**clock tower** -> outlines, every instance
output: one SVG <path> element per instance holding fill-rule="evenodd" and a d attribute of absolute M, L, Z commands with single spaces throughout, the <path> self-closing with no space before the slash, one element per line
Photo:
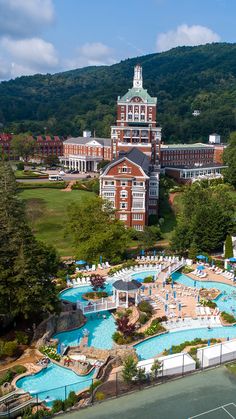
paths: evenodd
<path fill-rule="evenodd" d="M 117 124 L 111 127 L 111 137 L 113 141 L 113 157 L 115 158 L 119 156 L 119 151 L 128 152 L 133 148 L 137 148 L 148 156 L 151 163 L 156 163 L 157 147 L 161 140 L 161 128 L 156 126 L 156 118 L 157 98 L 150 96 L 146 89 L 143 88 L 143 84 L 142 69 L 141 65 L 135 65 L 134 70 L 133 85 L 123 97 L 118 97 L 117 104 Z"/>
<path fill-rule="evenodd" d="M 142 71 L 142 67 L 140 65 L 136 65 L 134 68 L 134 73 L 133 84 L 133 88 L 142 88 L 143 86 Z"/>

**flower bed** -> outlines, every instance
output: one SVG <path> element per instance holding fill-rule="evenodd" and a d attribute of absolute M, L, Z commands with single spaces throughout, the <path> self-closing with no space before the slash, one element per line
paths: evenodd
<path fill-rule="evenodd" d="M 99 299 L 108 297 L 108 293 L 103 291 L 95 291 L 93 292 L 89 292 L 85 294 L 83 294 L 82 298 L 86 300 L 97 300 Z"/>
<path fill-rule="evenodd" d="M 61 357 L 57 352 L 56 348 L 53 346 L 45 346 L 41 348 L 41 352 L 45 355 L 54 360 L 59 362 L 61 359 Z"/>

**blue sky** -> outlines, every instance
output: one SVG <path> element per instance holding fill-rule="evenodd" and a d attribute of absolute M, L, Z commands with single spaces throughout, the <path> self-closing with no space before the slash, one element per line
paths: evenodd
<path fill-rule="evenodd" d="M 126 58 L 166 50 L 179 45 L 197 45 L 209 42 L 235 42 L 235 28 L 236 0 L 118 0 L 53 0 L 0 0 L 0 79 L 7 79 L 17 76 L 38 73 L 54 72 L 91 65 L 111 64 Z"/>

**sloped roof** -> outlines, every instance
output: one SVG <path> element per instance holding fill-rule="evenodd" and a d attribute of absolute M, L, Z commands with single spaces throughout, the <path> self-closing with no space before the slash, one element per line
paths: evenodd
<path fill-rule="evenodd" d="M 151 97 L 148 93 L 146 89 L 140 88 L 136 88 L 132 87 L 134 88 L 130 88 L 126 94 L 120 98 L 119 97 L 118 102 L 125 102 L 129 101 L 134 97 L 140 97 L 143 101 L 144 102 L 150 104 L 154 104 L 154 106 L 157 102 L 157 98 L 155 97 Z"/>
<path fill-rule="evenodd" d="M 139 289 L 142 285 L 141 283 L 135 280 L 127 281 L 122 280 L 118 280 L 114 282 L 113 285 L 114 288 L 120 291 L 134 291 Z"/>
<path fill-rule="evenodd" d="M 147 175 L 149 171 L 149 164 L 150 164 L 148 156 L 141 151 L 137 148 L 133 147 L 129 152 L 120 153 L 119 157 L 118 157 L 104 167 L 103 172 L 106 170 L 116 162 L 122 161 L 125 158 L 140 166 Z"/>
<path fill-rule="evenodd" d="M 108 138 L 103 138 L 85 137 L 73 137 L 68 139 L 63 143 L 75 145 L 79 144 L 84 145 L 93 141 L 95 141 L 101 145 L 104 146 L 111 146 L 112 140 Z"/>

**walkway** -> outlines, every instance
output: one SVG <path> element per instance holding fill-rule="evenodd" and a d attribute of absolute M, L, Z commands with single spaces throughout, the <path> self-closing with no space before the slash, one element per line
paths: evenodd
<path fill-rule="evenodd" d="M 123 416 L 127 419 L 154 419 L 158 418 L 163 419 L 188 419 L 194 416 L 210 410 L 236 401 L 236 396 L 235 392 L 236 384 L 236 376 L 229 374 L 224 366 L 212 370 L 203 372 L 158 386 L 131 394 L 115 400 L 107 401 L 84 410 L 61 416 L 61 419 L 118 419 Z M 199 417 L 203 419 L 229 419 L 230 417 L 227 413 L 221 410 L 216 410 L 213 415 L 207 414 Z M 235 414 L 230 418 L 235 418 Z"/>

